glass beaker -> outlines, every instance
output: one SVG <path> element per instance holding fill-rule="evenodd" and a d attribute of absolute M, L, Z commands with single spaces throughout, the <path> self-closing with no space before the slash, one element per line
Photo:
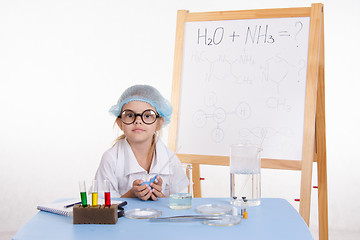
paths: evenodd
<path fill-rule="evenodd" d="M 192 207 L 193 188 L 192 173 L 192 164 L 188 163 L 172 162 L 170 165 L 169 188 L 169 207 L 173 209 L 188 209 Z"/>
<path fill-rule="evenodd" d="M 239 144 L 231 146 L 230 161 L 230 191 L 231 203 L 237 206 L 241 206 L 244 197 L 247 199 L 247 206 L 256 206 L 260 205 L 261 193 L 261 162 L 260 153 L 262 149 L 254 145 L 246 145 Z"/>

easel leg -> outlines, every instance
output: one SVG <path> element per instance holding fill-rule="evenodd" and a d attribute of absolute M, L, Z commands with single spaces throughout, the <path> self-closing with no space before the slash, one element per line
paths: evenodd
<path fill-rule="evenodd" d="M 193 187 L 194 197 L 199 198 L 201 197 L 201 193 L 200 176 L 200 164 L 196 163 L 194 163 L 192 164 L 193 170 L 193 180 L 194 184 Z"/>
<path fill-rule="evenodd" d="M 324 14 L 322 14 L 321 35 L 320 43 L 319 60 L 318 86 L 317 95 L 317 101 L 316 124 L 316 139 L 317 153 L 318 183 L 318 200 L 319 222 L 319 240 L 328 240 L 328 210 L 327 187 L 327 167 L 326 144 L 326 139 L 325 116 L 325 92 L 324 59 Z"/>
<path fill-rule="evenodd" d="M 317 162 L 318 170 L 318 200 L 319 222 L 319 240 L 327 240 L 328 238 L 328 209 L 327 188 L 327 180 L 326 165 L 326 161 L 323 162 L 322 160 L 318 159 L 318 164 Z"/>

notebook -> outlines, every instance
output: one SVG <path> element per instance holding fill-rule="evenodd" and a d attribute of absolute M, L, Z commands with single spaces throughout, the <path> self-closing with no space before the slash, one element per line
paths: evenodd
<path fill-rule="evenodd" d="M 39 210 L 57 214 L 65 216 L 72 216 L 73 214 L 73 206 L 66 208 L 65 207 L 65 206 L 75 204 L 80 204 L 81 202 L 77 199 L 73 199 L 71 200 L 61 201 L 59 202 L 49 203 L 41 205 L 38 205 L 37 208 Z M 111 203 L 114 204 L 119 204 L 123 202 L 121 201 L 120 201 L 112 200 Z M 98 205 L 99 204 L 103 204 L 103 199 L 99 199 Z"/>
<path fill-rule="evenodd" d="M 64 207 L 75 203 L 79 203 L 79 200 L 73 199 L 74 200 L 60 201 L 62 202 L 49 203 L 41 205 L 38 205 L 37 208 L 39 210 L 53 213 L 66 216 L 72 216 L 73 208 L 72 206 L 67 208 Z"/>

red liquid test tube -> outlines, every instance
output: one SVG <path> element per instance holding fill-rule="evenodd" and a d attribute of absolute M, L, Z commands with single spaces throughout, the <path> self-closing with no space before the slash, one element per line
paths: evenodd
<path fill-rule="evenodd" d="M 104 180 L 104 192 L 105 202 L 105 206 L 106 206 L 110 207 L 111 205 L 110 189 L 110 181 L 108 180 Z"/>

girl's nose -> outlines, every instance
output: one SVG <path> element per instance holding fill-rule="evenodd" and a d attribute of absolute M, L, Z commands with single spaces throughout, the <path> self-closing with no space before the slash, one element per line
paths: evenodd
<path fill-rule="evenodd" d="M 138 116 L 135 116 L 135 119 L 134 124 L 142 124 L 142 119 L 140 115 L 136 115 Z"/>

